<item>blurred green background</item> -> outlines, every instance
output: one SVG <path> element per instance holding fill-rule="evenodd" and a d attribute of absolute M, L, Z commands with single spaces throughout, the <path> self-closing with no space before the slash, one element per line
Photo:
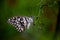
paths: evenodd
<path fill-rule="evenodd" d="M 60 35 L 59 37 L 60 34 L 58 33 L 57 37 L 54 37 L 55 33 L 56 25 L 57 16 L 58 12 L 58 7 L 57 0 L 0 0 L 0 40 L 60 40 Z M 35 16 L 34 19 L 34 24 L 36 25 L 32 25 L 29 30 L 23 31 L 25 32 L 21 32 L 21 33 L 16 30 L 15 27 L 7 23 L 8 18 L 13 17 L 14 16 Z M 48 5 L 49 6 L 44 6 L 44 5 Z M 38 17 L 38 18 L 35 17 L 39 16 Z"/>

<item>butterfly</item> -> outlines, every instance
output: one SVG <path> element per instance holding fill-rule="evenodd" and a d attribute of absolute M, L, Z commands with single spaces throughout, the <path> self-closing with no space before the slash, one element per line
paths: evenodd
<path fill-rule="evenodd" d="M 32 17 L 22 16 L 15 16 L 13 17 L 12 17 L 8 19 L 8 23 L 9 23 L 14 26 L 17 30 L 17 31 L 22 32 L 27 29 L 29 29 L 31 25 L 33 22 L 33 17 L 31 16 Z"/>

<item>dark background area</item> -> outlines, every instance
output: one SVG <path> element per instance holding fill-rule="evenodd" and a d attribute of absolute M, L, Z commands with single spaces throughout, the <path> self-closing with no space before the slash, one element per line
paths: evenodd
<path fill-rule="evenodd" d="M 60 7 L 60 2 L 56 0 L 0 0 L 0 40 L 60 40 L 60 17 L 59 19 L 60 15 L 60 11 L 59 13 Z M 21 33 L 16 30 L 15 27 L 9 24 L 8 24 L 7 20 L 9 20 L 7 19 L 14 16 L 35 16 L 34 19 L 34 24 L 36 25 L 32 25 L 29 30 L 27 30 L 23 32 L 21 32 Z M 39 18 L 36 18 L 37 17 Z"/>

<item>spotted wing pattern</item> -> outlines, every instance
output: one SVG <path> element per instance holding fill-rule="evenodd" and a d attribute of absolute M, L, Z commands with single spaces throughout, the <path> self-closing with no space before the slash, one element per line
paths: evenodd
<path fill-rule="evenodd" d="M 14 27 L 18 30 L 17 31 L 21 32 L 27 29 L 29 29 L 29 28 L 31 24 L 32 22 L 33 24 L 33 18 L 31 17 L 24 17 L 16 16 L 8 19 L 8 23 L 12 24 L 14 26 L 16 26 Z"/>

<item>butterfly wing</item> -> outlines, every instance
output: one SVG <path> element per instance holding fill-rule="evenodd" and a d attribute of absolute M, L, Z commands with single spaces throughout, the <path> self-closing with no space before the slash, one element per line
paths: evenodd
<path fill-rule="evenodd" d="M 15 26 L 16 29 L 20 32 L 24 31 L 25 29 L 29 29 L 30 25 L 33 21 L 34 20 L 30 17 L 23 17 L 18 16 L 14 17 L 10 18 L 9 17 L 8 22 L 14 26 Z"/>

